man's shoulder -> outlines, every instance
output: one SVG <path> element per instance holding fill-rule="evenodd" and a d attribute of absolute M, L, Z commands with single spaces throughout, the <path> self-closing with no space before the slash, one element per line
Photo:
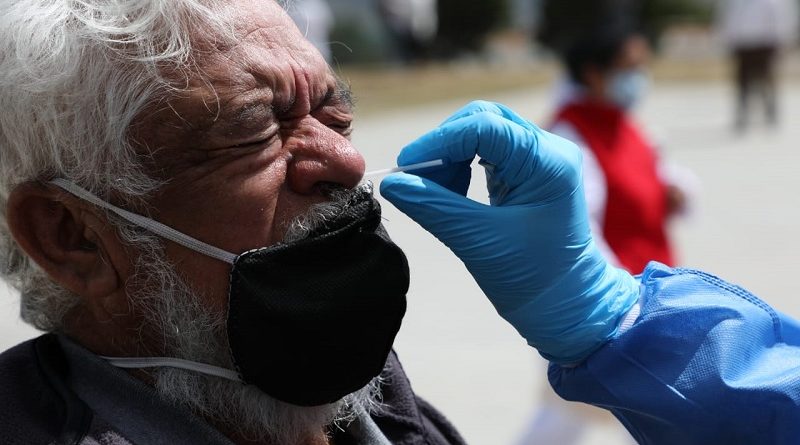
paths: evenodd
<path fill-rule="evenodd" d="M 0 354 L 0 436 L 5 444 L 46 444 L 56 437 L 60 418 L 62 414 L 58 397 L 42 372 L 37 355 L 37 343 L 44 337 L 40 337 L 22 343 Z"/>

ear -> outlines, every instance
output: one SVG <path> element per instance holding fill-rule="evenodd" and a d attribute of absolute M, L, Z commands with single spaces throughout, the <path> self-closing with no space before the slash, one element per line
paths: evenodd
<path fill-rule="evenodd" d="M 97 210 L 73 196 L 54 187 L 35 183 L 26 183 L 17 187 L 12 191 L 7 204 L 7 218 L 11 233 L 21 249 L 47 273 L 54 281 L 73 293 L 83 298 L 85 305 L 98 320 L 108 320 L 123 304 L 126 308 L 125 294 L 117 268 L 111 258 L 125 258 L 116 254 L 123 247 L 116 237 L 116 233 L 104 217 L 99 216 Z"/>

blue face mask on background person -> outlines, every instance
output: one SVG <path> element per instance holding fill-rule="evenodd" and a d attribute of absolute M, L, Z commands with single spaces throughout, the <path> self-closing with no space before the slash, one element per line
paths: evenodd
<path fill-rule="evenodd" d="M 641 102 L 649 87 L 649 78 L 645 71 L 641 69 L 633 68 L 634 69 L 621 70 L 613 73 L 609 82 L 606 93 L 609 100 L 621 108 L 627 110 L 631 109 Z"/>
<path fill-rule="evenodd" d="M 158 222 L 114 206 L 65 179 L 54 179 L 51 183 L 88 202 L 109 210 L 136 225 L 202 254 L 231 264 L 227 327 L 232 359 L 237 371 L 174 358 L 104 358 L 113 365 L 124 368 L 175 367 L 251 384 L 275 398 L 294 405 L 315 406 L 334 402 L 364 387 L 383 370 L 406 309 L 406 295 L 409 285 L 409 268 L 403 251 L 391 241 L 382 226 L 380 204 L 373 198 L 371 187 L 356 190 L 339 213 L 301 240 L 252 250 L 237 255 L 199 241 Z"/>

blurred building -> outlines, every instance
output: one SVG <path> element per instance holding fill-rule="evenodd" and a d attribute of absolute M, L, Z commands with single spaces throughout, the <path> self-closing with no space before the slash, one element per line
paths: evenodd
<path fill-rule="evenodd" d="M 477 0 L 466 2 L 462 0 L 329 0 L 337 22 L 332 32 L 332 50 L 335 63 L 386 63 L 398 58 L 396 29 L 392 29 L 392 20 L 387 20 L 386 5 L 405 4 L 422 13 L 416 13 L 411 27 L 421 39 L 423 55 L 434 58 L 449 59 L 468 53 L 480 52 L 488 36 L 499 28 L 520 22 L 524 26 L 531 26 L 538 0 Z"/>

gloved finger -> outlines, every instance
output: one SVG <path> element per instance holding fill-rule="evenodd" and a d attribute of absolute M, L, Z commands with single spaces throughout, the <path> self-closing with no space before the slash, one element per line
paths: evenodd
<path fill-rule="evenodd" d="M 497 103 L 481 100 L 477 100 L 471 102 L 460 109 L 447 118 L 440 126 L 483 112 L 490 112 L 499 115 L 503 115 L 503 111 Z"/>
<path fill-rule="evenodd" d="M 472 172 L 471 165 L 472 159 L 456 162 L 444 157 L 445 167 L 426 169 L 422 171 L 414 171 L 413 174 L 433 181 L 462 196 L 466 196 L 471 180 Z M 442 125 L 461 118 L 485 111 L 500 113 L 499 108 L 489 101 L 473 101 L 456 112 L 444 121 Z M 435 160 L 437 158 L 425 158 L 424 152 L 413 153 L 403 149 L 397 157 L 397 166 L 404 166 L 420 162 Z"/>
<path fill-rule="evenodd" d="M 478 111 L 486 111 L 496 114 L 536 133 L 541 135 L 546 133 L 533 123 L 525 119 L 508 107 L 502 104 L 498 103 L 482 101 L 477 101 L 472 103 L 451 117 L 452 121 L 475 114 Z M 510 196 L 512 189 L 509 185 L 502 174 L 496 175 L 497 169 L 495 165 L 483 158 L 480 163 L 486 170 L 487 184 L 491 205 L 508 205 L 511 203 L 506 198 Z M 520 198 L 525 199 L 528 197 L 521 197 Z"/>
<path fill-rule="evenodd" d="M 406 165 L 440 158 L 447 159 L 452 163 L 471 162 L 476 155 L 495 166 L 495 177 L 501 178 L 510 188 L 529 180 L 538 162 L 539 144 L 538 140 L 540 132 L 515 123 L 494 112 L 483 111 L 446 124 L 424 135 L 404 148 L 398 158 L 398 165 Z M 538 173 L 547 174 L 539 170 Z"/>
<path fill-rule="evenodd" d="M 412 174 L 428 179 L 462 196 L 466 196 L 471 181 L 472 171 L 470 161 L 456 163 L 450 163 L 440 168 L 434 168 L 424 171 L 411 171 Z"/>
<path fill-rule="evenodd" d="M 541 130 L 538 134 L 539 150 L 536 157 L 536 171 L 530 173 L 530 179 L 525 183 L 525 176 L 518 174 L 514 176 L 511 172 L 515 171 L 513 165 L 496 165 L 482 160 L 481 164 L 485 170 L 490 202 L 493 206 L 510 206 L 537 203 L 542 204 L 553 201 L 572 193 L 582 184 L 582 159 L 581 150 L 573 143 L 560 137 Z"/>
<path fill-rule="evenodd" d="M 486 101 L 479 100 L 471 102 L 453 114 L 432 132 L 436 131 L 440 128 L 454 124 L 459 120 L 474 116 L 477 114 L 490 113 L 510 120 L 524 127 L 538 128 L 518 115 L 509 108 L 502 104 Z M 397 161 L 398 166 L 403 166 L 432 160 L 436 158 L 427 158 L 424 151 L 409 149 L 403 149 L 398 156 Z M 448 158 L 447 161 L 452 161 Z"/>
<path fill-rule="evenodd" d="M 409 173 L 426 179 L 436 183 L 454 193 L 463 197 L 467 196 L 472 177 L 471 161 L 452 163 L 446 161 L 444 166 L 435 167 L 421 171 L 415 170 L 410 171 Z"/>
<path fill-rule="evenodd" d="M 482 232 L 486 231 L 486 225 L 479 222 L 485 217 L 488 207 L 451 191 L 432 181 L 418 176 L 401 173 L 386 176 L 380 186 L 380 192 L 383 197 L 457 253 L 463 248 L 464 240 L 475 239 L 478 234 L 472 232 Z"/>
<path fill-rule="evenodd" d="M 427 169 L 423 171 L 414 171 L 413 174 L 433 181 L 460 195 L 466 196 L 472 176 L 471 163 L 472 159 L 456 162 L 445 158 L 446 165 L 441 168 Z M 441 125 L 485 111 L 500 113 L 500 109 L 492 102 L 484 101 L 473 101 L 466 105 L 446 119 Z M 404 149 L 397 157 L 397 166 L 404 166 L 420 162 L 430 161 L 437 158 L 426 158 L 423 152 L 411 152 Z"/>
<path fill-rule="evenodd" d="M 408 165 L 436 159 L 445 159 L 451 163 L 472 161 L 477 155 L 494 164 L 502 164 L 512 152 L 536 149 L 536 135 L 528 129 L 509 120 L 493 111 L 482 111 L 442 125 L 420 137 L 402 149 L 397 159 L 399 166 Z"/>
<path fill-rule="evenodd" d="M 503 104 L 497 103 L 493 104 L 498 112 L 498 114 L 509 120 L 522 126 L 530 129 L 534 131 L 540 132 L 544 131 L 534 124 L 530 121 L 522 117 L 510 108 Z"/>
<path fill-rule="evenodd" d="M 496 114 L 505 118 L 522 126 L 541 131 L 538 126 L 520 116 L 510 108 L 500 103 L 479 100 L 471 102 L 445 120 L 442 124 L 443 125 L 483 112 L 488 112 Z"/>
<path fill-rule="evenodd" d="M 479 100 L 471 102 L 453 114 L 443 122 L 443 125 L 483 112 L 494 113 L 522 126 L 541 131 L 532 123 L 524 119 L 508 107 L 502 104 L 488 101 Z M 468 189 L 471 171 L 460 170 L 440 170 L 415 174 L 432 180 L 462 195 L 466 195 Z M 509 186 L 502 181 L 491 180 L 495 169 L 493 165 L 486 160 L 482 160 L 481 165 L 487 169 L 487 176 L 490 180 L 488 184 L 490 199 L 492 204 L 501 205 L 510 190 Z M 407 165 L 413 162 L 401 154 L 398 159 L 398 165 Z M 457 178 L 461 181 L 453 181 Z"/>

